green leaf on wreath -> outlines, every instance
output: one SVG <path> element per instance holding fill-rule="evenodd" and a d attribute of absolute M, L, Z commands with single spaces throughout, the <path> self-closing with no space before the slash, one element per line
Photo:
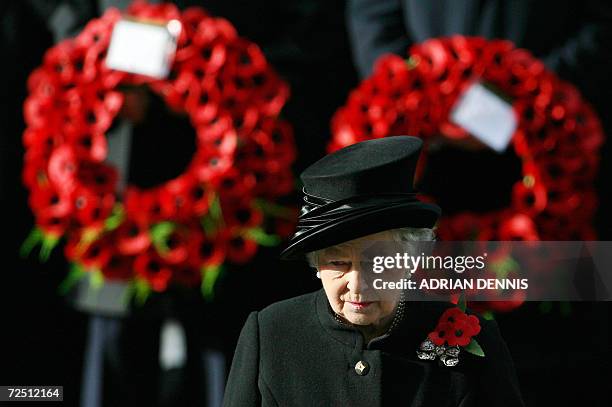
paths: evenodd
<path fill-rule="evenodd" d="M 463 348 L 466 352 L 473 354 L 477 356 L 483 357 L 486 355 L 485 354 L 483 350 L 476 340 L 476 339 L 472 338 L 469 344 Z"/>
<path fill-rule="evenodd" d="M 54 248 L 56 247 L 60 240 L 61 237 L 47 234 L 43 236 L 41 247 L 39 254 L 40 261 L 45 262 L 48 260 Z"/>
<path fill-rule="evenodd" d="M 43 233 L 41 229 L 37 227 L 34 227 L 20 247 L 20 257 L 27 257 L 31 252 L 43 239 Z"/>
<path fill-rule="evenodd" d="M 281 241 L 280 237 L 276 235 L 268 234 L 261 228 L 250 228 L 252 229 L 247 229 L 244 235 L 247 239 L 253 240 L 262 246 L 267 246 L 269 247 L 278 245 Z"/>
<path fill-rule="evenodd" d="M 100 290 L 103 287 L 104 283 L 104 277 L 101 270 L 97 268 L 90 270 L 90 274 L 89 283 L 91 288 L 96 291 Z"/>
<path fill-rule="evenodd" d="M 222 215 L 222 210 L 220 201 L 218 195 L 215 194 L 211 200 L 210 204 L 209 205 L 208 213 L 212 219 L 217 220 L 218 220 L 222 219 L 223 213 Z"/>
<path fill-rule="evenodd" d="M 201 225 L 207 237 L 211 237 L 215 235 L 219 227 L 219 226 L 218 222 L 217 222 L 209 216 L 205 216 L 200 219 L 200 221 Z"/>
<path fill-rule="evenodd" d="M 157 251 L 161 254 L 167 253 L 169 250 L 167 243 L 168 238 L 172 232 L 176 229 L 176 225 L 172 222 L 161 222 L 151 227 L 150 232 L 151 240 Z"/>
<path fill-rule="evenodd" d="M 407 66 L 408 64 L 408 69 L 411 69 L 409 70 L 416 68 L 420 61 L 418 57 L 412 56 L 410 56 L 406 61 Z"/>
<path fill-rule="evenodd" d="M 139 307 L 145 304 L 152 291 L 148 283 L 144 280 L 140 278 L 136 278 L 134 281 L 133 286 L 134 297 L 136 302 Z"/>
<path fill-rule="evenodd" d="M 78 244 L 79 252 L 86 250 L 89 245 L 99 238 L 102 232 L 102 230 L 98 228 L 86 228 L 83 233 L 81 238 Z"/>
<path fill-rule="evenodd" d="M 201 271 L 202 276 L 201 291 L 204 298 L 208 301 L 214 300 L 214 287 L 217 280 L 222 270 L 222 265 L 212 265 L 203 267 Z"/>
<path fill-rule="evenodd" d="M 70 270 L 66 277 L 63 280 L 58 287 L 58 293 L 61 295 L 65 295 L 87 274 L 81 265 L 77 263 L 70 263 Z"/>
<path fill-rule="evenodd" d="M 104 225 L 104 229 L 108 231 L 114 230 L 120 226 L 123 221 L 125 216 L 123 208 L 120 204 L 116 204 L 113 208 L 111 215 L 105 220 Z"/>

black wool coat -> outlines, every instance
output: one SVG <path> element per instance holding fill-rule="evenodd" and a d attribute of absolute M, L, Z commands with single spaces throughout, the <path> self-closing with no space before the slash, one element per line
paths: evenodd
<path fill-rule="evenodd" d="M 335 320 L 323 289 L 316 292 L 276 303 L 259 312 L 251 312 L 241 333 L 229 376 L 224 399 L 224 407 L 277 406 L 373 407 L 380 406 L 405 406 L 420 407 L 469 406 L 506 407 L 523 406 L 518 385 L 510 355 L 495 322 L 481 319 L 481 331 L 476 338 L 485 352 L 485 357 L 480 357 L 461 351 L 459 364 L 454 367 L 441 366 L 437 361 L 424 361 L 417 358 L 416 351 L 420 344 L 435 327 L 440 316 L 452 304 L 417 302 L 407 303 L 402 321 L 391 332 L 366 342 L 360 332 Z"/>

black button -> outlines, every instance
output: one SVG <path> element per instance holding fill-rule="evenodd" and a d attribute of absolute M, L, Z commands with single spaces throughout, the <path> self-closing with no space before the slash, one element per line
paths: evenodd
<path fill-rule="evenodd" d="M 361 376 L 366 376 L 369 371 L 370 367 L 368 363 L 365 361 L 361 360 L 356 363 L 355 368 L 356 373 Z"/>

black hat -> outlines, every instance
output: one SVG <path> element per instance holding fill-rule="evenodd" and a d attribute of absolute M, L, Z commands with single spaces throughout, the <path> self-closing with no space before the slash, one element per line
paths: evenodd
<path fill-rule="evenodd" d="M 301 210 L 295 235 L 290 239 L 288 247 L 280 254 L 283 259 L 290 259 L 317 250 L 371 234 L 402 227 L 433 227 L 440 215 L 440 208 L 436 205 L 418 201 L 413 185 L 415 170 L 422 144 L 419 138 L 408 136 L 395 136 L 365 141 L 351 145 L 324 157 L 306 169 L 300 176 L 304 185 L 304 204 Z"/>

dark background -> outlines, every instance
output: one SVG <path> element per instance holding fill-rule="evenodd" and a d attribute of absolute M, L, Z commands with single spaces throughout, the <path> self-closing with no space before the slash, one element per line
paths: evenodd
<path fill-rule="evenodd" d="M 66 407 L 78 404 L 86 336 L 89 316 L 74 309 L 55 289 L 65 276 L 66 266 L 59 250 L 43 265 L 33 256 L 24 260 L 17 255 L 19 247 L 34 223 L 27 205 L 27 194 L 20 181 L 23 150 L 20 137 L 24 127 L 21 110 L 27 74 L 41 62 L 43 52 L 54 43 L 47 20 L 57 1 L 4 1 L 0 2 L 2 73 L 0 156 L 0 197 L 3 216 L 2 233 L 2 263 L 0 274 L 1 321 L 0 338 L 0 385 L 64 385 Z M 229 364 L 239 331 L 249 312 L 279 300 L 317 289 L 319 285 L 312 272 L 302 263 L 282 263 L 277 260 L 278 249 L 264 249 L 249 266 L 229 270 L 219 281 L 216 302 L 206 304 L 197 293 L 174 293 L 154 297 L 121 323 L 122 331 L 118 347 L 122 362 L 109 368 L 105 381 L 105 405 L 199 405 L 202 373 L 201 365 L 191 363 L 179 378 L 164 377 L 156 370 L 159 328 L 164 317 L 169 315 L 179 318 L 188 328 L 189 352 L 205 347 L 219 348 L 226 356 Z M 336 108 L 343 104 L 349 91 L 358 84 L 358 74 L 352 61 L 344 16 L 346 3 L 335 0 L 243 1 L 177 2 L 182 6 L 190 4 L 202 5 L 214 14 L 228 18 L 242 35 L 259 44 L 272 64 L 291 85 L 292 96 L 282 115 L 293 124 L 299 153 L 295 168 L 296 174 L 325 153 L 325 145 L 330 136 L 329 121 Z M 543 313 L 540 304 L 530 303 L 513 312 L 496 316 L 513 355 L 525 399 L 530 406 L 559 405 L 609 405 L 607 388 L 610 378 L 609 303 L 591 303 L 553 304 L 552 310 Z M 169 130 L 182 125 L 186 134 L 191 130 L 168 115 L 151 115 L 148 121 L 136 128 L 130 176 L 132 182 L 147 184 L 152 179 L 137 170 L 146 162 L 160 163 L 165 172 L 154 177 L 172 177 L 188 159 L 185 146 L 175 145 L 171 153 L 159 148 Z M 503 191 L 505 182 L 478 170 L 478 164 L 493 168 L 501 161 L 490 157 L 459 172 L 456 177 L 470 177 L 476 185 L 491 182 Z M 73 29 L 96 15 L 96 1 L 69 1 L 81 14 Z M 183 390 L 183 396 L 169 401 L 151 390 L 168 383 Z M 600 215 L 597 226 L 602 240 L 610 240 L 608 217 Z M 486 189 L 472 195 L 472 202 L 490 202 Z M 604 185 L 609 173 L 609 165 L 605 159 L 599 183 Z M 603 118 L 609 113 L 607 104 L 600 101 L 597 106 Z M 139 143 L 139 131 L 159 142 Z M 601 212 L 607 213 L 608 196 L 600 185 L 604 205 Z M 445 158 L 440 156 L 437 175 L 443 173 Z M 456 152 L 445 152 L 455 160 L 467 160 Z M 456 210 L 471 206 L 470 201 L 456 204 Z M 297 195 L 291 198 L 297 204 Z"/>

